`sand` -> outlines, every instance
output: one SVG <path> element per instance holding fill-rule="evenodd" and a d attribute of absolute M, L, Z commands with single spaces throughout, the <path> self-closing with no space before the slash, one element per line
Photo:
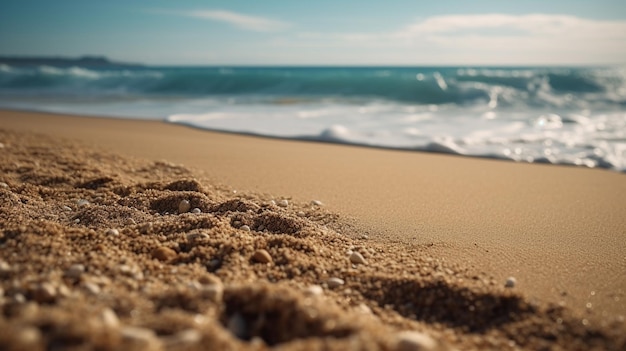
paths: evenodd
<path fill-rule="evenodd" d="M 65 348 L 70 349 L 330 349 L 397 350 L 408 345 L 403 331 L 415 331 L 440 349 L 624 349 L 625 343 L 626 237 L 625 175 L 608 171 L 483 160 L 437 155 L 268 139 L 207 132 L 155 122 L 60 116 L 18 112 L 1 112 L 0 119 L 0 183 L 0 267 L 1 289 L 0 344 L 9 349 Z M 504 287 L 508 276 L 516 277 L 515 287 Z M 356 251 L 365 262 L 353 258 Z M 310 203 L 320 199 L 323 207 Z"/>

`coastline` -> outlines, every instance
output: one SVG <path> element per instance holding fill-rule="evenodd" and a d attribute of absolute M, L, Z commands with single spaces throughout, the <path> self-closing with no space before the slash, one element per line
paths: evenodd
<path fill-rule="evenodd" d="M 450 265 L 503 285 L 507 277 L 514 276 L 518 282 L 514 290 L 531 300 L 564 306 L 575 315 L 584 317 L 594 325 L 606 326 L 626 315 L 626 262 L 622 259 L 626 248 L 626 210 L 622 204 L 626 194 L 624 175 L 612 171 L 549 165 L 521 164 L 510 162 L 414 152 L 384 150 L 311 142 L 280 140 L 204 131 L 162 122 L 67 116 L 3 110 L 0 114 L 0 129 L 12 132 L 41 134 L 53 139 L 64 139 L 103 151 L 138 159 L 157 160 L 183 165 L 209 182 L 245 193 L 253 192 L 276 198 L 285 197 L 295 203 L 308 203 L 312 200 L 321 200 L 328 211 L 339 214 L 341 221 L 348 223 L 345 234 L 354 238 L 367 235 L 372 245 L 391 245 L 422 250 L 428 256 L 439 257 Z"/>

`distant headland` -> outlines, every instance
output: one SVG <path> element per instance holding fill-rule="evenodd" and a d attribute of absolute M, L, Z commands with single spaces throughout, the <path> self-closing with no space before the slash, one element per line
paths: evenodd
<path fill-rule="evenodd" d="M 118 67 L 123 66 L 142 66 L 142 64 L 113 61 L 104 56 L 95 56 L 88 55 L 74 58 L 70 57 L 24 56 L 0 56 L 0 64 L 15 65 L 15 66 L 24 65 L 46 65 L 60 67 L 78 66 L 85 67 L 97 67 L 114 66 Z"/>

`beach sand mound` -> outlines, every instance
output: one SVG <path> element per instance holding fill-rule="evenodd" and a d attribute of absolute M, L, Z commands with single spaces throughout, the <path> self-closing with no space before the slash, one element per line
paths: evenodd
<path fill-rule="evenodd" d="M 565 308 L 527 300 L 502 283 L 431 255 L 428 248 L 372 241 L 355 231 L 348 223 L 314 203 L 301 204 L 265 195 L 243 194 L 212 184 L 180 165 L 127 158 L 92 149 L 71 142 L 0 130 L 0 335 L 0 350 L 69 350 L 376 350 L 531 349 L 625 349 L 624 325 L 593 328 Z"/>

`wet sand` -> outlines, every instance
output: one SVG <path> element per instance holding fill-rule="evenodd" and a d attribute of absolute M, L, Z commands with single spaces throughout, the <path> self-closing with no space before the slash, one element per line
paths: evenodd
<path fill-rule="evenodd" d="M 261 138 L 208 132 L 156 122 L 74 117 L 7 111 L 0 113 L 2 177 L 1 252 L 3 326 L 0 340 L 20 344 L 126 347 L 175 349 L 219 345 L 233 349 L 320 349 L 399 349 L 402 329 L 427 333 L 442 349 L 538 349 L 619 349 L 624 346 L 626 303 L 626 239 L 625 175 L 608 171 L 498 161 Z M 505 280 L 515 276 L 515 287 L 505 288 Z M 181 201 L 189 200 L 189 209 L 180 212 Z M 350 261 L 356 251 L 366 262 Z M 345 284 L 336 286 L 330 278 L 341 278 Z"/>

